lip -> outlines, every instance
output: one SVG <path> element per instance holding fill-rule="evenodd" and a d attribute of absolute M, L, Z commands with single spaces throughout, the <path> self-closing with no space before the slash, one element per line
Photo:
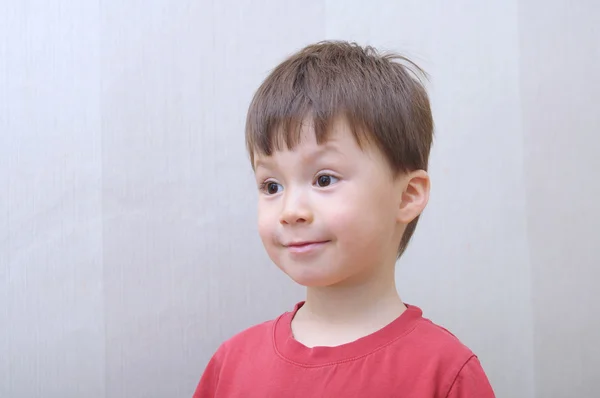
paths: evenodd
<path fill-rule="evenodd" d="M 291 253 L 298 254 L 308 253 L 313 252 L 318 249 L 324 246 L 324 245 L 330 241 L 307 241 L 303 242 L 295 242 L 285 245 L 285 246 Z"/>

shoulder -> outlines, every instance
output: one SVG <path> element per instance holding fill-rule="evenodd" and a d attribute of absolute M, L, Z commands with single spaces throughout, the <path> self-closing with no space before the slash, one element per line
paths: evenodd
<path fill-rule="evenodd" d="M 209 361 L 205 369 L 195 392 L 194 397 L 202 397 L 215 396 L 221 379 L 235 371 L 236 367 L 242 364 L 249 364 L 248 359 L 254 360 L 256 352 L 265 352 L 269 350 L 256 350 L 271 344 L 273 326 L 275 321 L 271 320 L 251 327 L 233 336 L 221 344 Z"/>
<path fill-rule="evenodd" d="M 276 318 L 250 327 L 236 334 L 222 343 L 214 354 L 215 359 L 217 359 L 221 362 L 232 359 L 232 357 L 237 357 L 248 354 L 254 355 L 261 351 L 256 348 L 263 348 L 273 346 L 273 337 L 274 325 L 281 316 Z"/>
<path fill-rule="evenodd" d="M 483 369 L 476 355 L 457 337 L 447 329 L 438 325 L 426 318 L 419 318 L 414 327 L 406 337 L 408 345 L 415 348 L 414 354 L 428 371 L 433 371 L 440 384 L 441 391 L 447 391 L 445 396 L 458 397 L 476 396 L 481 397 L 494 397 L 493 392 Z"/>
<path fill-rule="evenodd" d="M 255 351 L 257 347 L 263 347 L 267 345 L 272 345 L 273 330 L 276 319 L 274 320 L 270 320 L 250 327 L 236 334 L 232 337 L 224 341 L 219 347 L 215 355 L 221 357 L 233 354 L 242 354 L 249 351 Z"/>
<path fill-rule="evenodd" d="M 423 349 L 437 354 L 442 358 L 461 358 L 466 362 L 470 357 L 474 355 L 472 351 L 457 337 L 447 329 L 437 324 L 426 318 L 420 318 L 415 324 L 414 328 L 408 337 L 416 342 L 426 343 Z"/>

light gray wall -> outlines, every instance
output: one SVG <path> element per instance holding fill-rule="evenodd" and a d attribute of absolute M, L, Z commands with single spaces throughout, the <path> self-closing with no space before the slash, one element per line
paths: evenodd
<path fill-rule="evenodd" d="M 99 82 L 100 70 L 99 44 L 100 10 L 93 5 L 64 1 L 52 4 L 40 1 L 22 2 L 2 1 L 0 9 L 0 398 L 105 396 L 105 296 L 103 280 L 104 268 L 102 234 L 102 173 L 101 150 L 102 135 Z"/>
<path fill-rule="evenodd" d="M 600 3 L 592 0 L 575 2 L 529 0 L 520 2 L 521 34 L 521 79 L 526 154 L 525 159 L 528 205 L 528 235 L 530 246 L 534 311 L 536 388 L 539 397 L 599 397 L 597 381 L 600 377 L 600 297 L 597 284 L 600 279 L 599 233 L 600 217 L 600 67 Z"/>
<path fill-rule="evenodd" d="M 271 266 L 256 234 L 254 184 L 244 148 L 243 130 L 246 107 L 259 82 L 285 56 L 307 44 L 322 39 L 348 39 L 409 54 L 432 75 L 430 86 L 437 134 L 431 165 L 433 197 L 407 254 L 399 263 L 398 281 L 404 300 L 422 307 L 426 316 L 449 328 L 479 354 L 499 397 L 590 397 L 600 366 L 594 338 L 600 331 L 600 301 L 594 298 L 593 244 L 600 241 L 594 227 L 600 217 L 597 150 L 599 145 L 599 4 L 590 0 L 568 6 L 566 0 L 416 2 L 312 0 L 299 3 L 275 1 L 103 1 L 8 2 L 0 2 L 0 397 L 190 397 L 209 357 L 222 340 L 253 324 L 276 316 L 302 298 L 302 291 Z"/>

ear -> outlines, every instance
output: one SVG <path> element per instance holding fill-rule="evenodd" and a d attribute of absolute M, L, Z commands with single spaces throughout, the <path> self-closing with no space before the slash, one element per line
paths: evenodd
<path fill-rule="evenodd" d="M 403 176 L 401 185 L 402 189 L 400 204 L 398 210 L 397 221 L 403 224 L 408 224 L 421 214 L 428 202 L 430 190 L 430 181 L 428 173 L 422 169 L 407 173 Z"/>

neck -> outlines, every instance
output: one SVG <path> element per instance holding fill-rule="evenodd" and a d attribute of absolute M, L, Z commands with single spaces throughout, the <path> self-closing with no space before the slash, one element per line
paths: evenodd
<path fill-rule="evenodd" d="M 382 267 L 382 271 L 354 283 L 350 282 L 334 286 L 320 287 L 307 287 L 306 302 L 301 310 L 305 317 L 321 323 L 330 324 L 379 324 L 383 326 L 398 317 L 406 308 L 397 291 L 395 283 L 395 267 L 393 263 L 389 266 Z"/>

